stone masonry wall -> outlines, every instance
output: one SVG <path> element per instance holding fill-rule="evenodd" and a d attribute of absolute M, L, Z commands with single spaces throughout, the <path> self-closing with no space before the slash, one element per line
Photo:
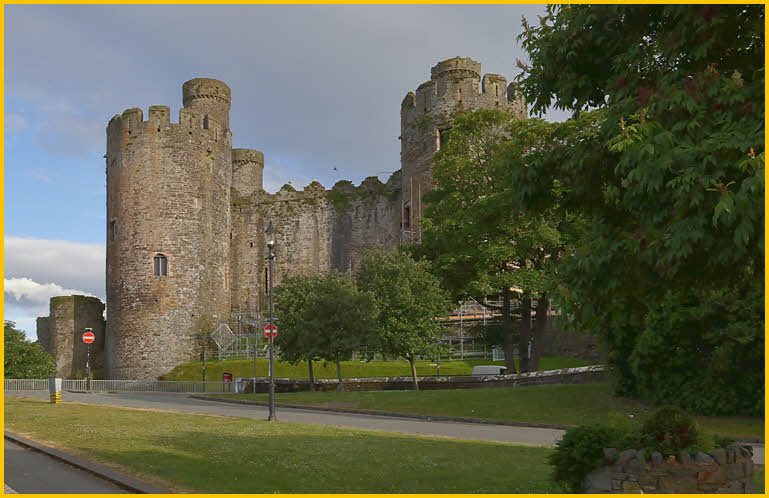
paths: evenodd
<path fill-rule="evenodd" d="M 315 181 L 299 192 L 287 185 L 274 195 L 259 190 L 253 196 L 233 199 L 233 224 L 231 237 L 232 295 L 232 310 L 259 311 L 265 308 L 268 283 L 264 231 L 271 220 L 277 233 L 276 257 L 273 268 L 273 285 L 278 285 L 285 274 L 311 274 L 336 269 L 340 271 L 356 271 L 363 251 L 370 248 L 390 250 L 397 246 L 399 238 L 400 181 L 396 174 L 384 185 L 375 177 L 368 178 L 357 188 L 349 182 L 339 182 L 329 191 Z"/>
<path fill-rule="evenodd" d="M 752 493 L 752 482 L 753 464 L 751 451 L 738 445 L 732 445 L 725 449 L 718 449 L 706 454 L 701 452 L 692 457 L 686 452 L 665 458 L 658 452 L 652 453 L 648 459 L 644 451 L 630 449 L 618 454 L 615 448 L 604 449 L 605 459 L 608 465 L 598 468 L 585 477 L 585 493 Z"/>
<path fill-rule="evenodd" d="M 514 85 L 507 86 L 505 77 L 488 73 L 481 79 L 481 64 L 468 58 L 456 57 L 436 64 L 431 71 L 431 79 L 419 86 L 415 93 L 409 92 L 401 103 L 401 153 L 404 231 L 413 232 L 415 241 L 421 239 L 419 219 L 424 211 L 424 205 L 420 200 L 422 195 L 433 188 L 432 173 L 433 166 L 432 159 L 440 147 L 441 134 L 452 127 L 454 118 L 458 113 L 469 112 L 484 108 L 501 110 L 510 113 L 520 119 L 527 119 L 526 106 L 522 96 L 515 89 Z"/>
<path fill-rule="evenodd" d="M 111 120 L 107 129 L 107 374 L 109 378 L 153 379 L 181 363 L 193 360 L 196 356 L 197 334 L 210 332 L 229 316 L 231 275 L 229 267 L 230 191 L 232 180 L 232 141 L 228 127 L 229 87 L 215 80 L 196 79 L 184 85 L 184 108 L 180 109 L 179 123 L 170 123 L 168 106 L 151 106 L 146 122 L 140 109 L 129 109 Z M 153 266 L 155 256 L 167 258 L 167 276 L 155 276 Z"/>

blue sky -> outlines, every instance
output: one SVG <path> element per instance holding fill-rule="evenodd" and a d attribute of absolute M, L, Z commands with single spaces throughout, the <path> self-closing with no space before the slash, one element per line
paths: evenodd
<path fill-rule="evenodd" d="M 172 121 L 178 121 L 182 82 L 195 77 L 214 77 L 227 83 L 232 91 L 231 126 L 234 146 L 262 150 L 265 156 L 264 188 L 273 192 L 288 181 L 299 189 L 316 179 L 329 188 L 336 180 L 347 179 L 357 184 L 368 176 L 399 169 L 400 104 L 405 94 L 429 78 L 429 69 L 439 61 L 459 55 L 481 61 L 484 72 L 499 73 L 511 80 L 517 72 L 514 59 L 526 57 L 516 41 L 522 15 L 534 21 L 544 6 L 504 5 L 500 6 L 380 5 L 354 6 L 245 6 L 125 5 L 105 6 L 5 5 L 5 259 L 4 290 L 5 318 L 15 321 L 35 339 L 34 317 L 46 315 L 51 296 L 78 293 L 104 297 L 105 182 L 104 161 L 106 124 L 113 115 L 131 107 L 170 105 Z"/>

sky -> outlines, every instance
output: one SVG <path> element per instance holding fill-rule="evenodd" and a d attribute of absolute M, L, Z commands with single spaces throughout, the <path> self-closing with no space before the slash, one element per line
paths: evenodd
<path fill-rule="evenodd" d="M 105 297 L 106 178 L 105 173 L 106 125 L 112 116 L 132 107 L 142 107 L 146 117 L 149 105 L 170 105 L 172 122 L 178 122 L 182 83 L 196 77 L 216 78 L 228 84 L 233 94 L 230 121 L 234 146 L 261 150 L 265 155 L 264 188 L 273 193 L 288 181 L 299 190 L 316 179 L 329 189 L 337 180 L 348 179 L 357 185 L 368 176 L 379 176 L 384 182 L 400 165 L 400 104 L 406 93 L 428 79 L 432 65 L 457 55 L 481 61 L 483 73 L 498 73 L 511 81 L 518 72 L 514 60 L 527 58 L 515 37 L 521 32 L 521 16 L 534 21 L 545 6 L 507 5 L 444 6 L 440 5 L 295 5 L 291 6 L 87 5 L 5 5 L 4 175 L 5 201 L 4 319 L 14 321 L 35 340 L 35 316 L 47 316 L 50 296 L 77 294 Z M 565 119 L 551 112 L 546 119 Z"/>

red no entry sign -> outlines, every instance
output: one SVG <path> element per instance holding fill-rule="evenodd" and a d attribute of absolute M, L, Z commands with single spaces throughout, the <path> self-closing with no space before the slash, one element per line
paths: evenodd
<path fill-rule="evenodd" d="M 264 331 L 265 337 L 269 338 L 271 337 L 273 338 L 277 336 L 277 326 L 269 324 L 265 326 Z"/>
<path fill-rule="evenodd" d="M 95 335 L 91 332 L 85 332 L 82 337 L 84 342 L 87 344 L 93 343 L 95 339 Z"/>

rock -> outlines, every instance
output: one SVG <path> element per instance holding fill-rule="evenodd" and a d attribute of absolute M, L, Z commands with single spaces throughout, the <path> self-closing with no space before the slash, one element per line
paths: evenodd
<path fill-rule="evenodd" d="M 640 486 L 637 482 L 625 481 L 622 484 L 622 492 L 629 494 L 644 494 Z"/>
<path fill-rule="evenodd" d="M 685 451 L 680 451 L 677 457 L 678 462 L 683 465 L 688 465 L 692 463 L 692 461 L 691 457 L 689 453 Z"/>
<path fill-rule="evenodd" d="M 651 456 L 652 464 L 655 468 L 663 466 L 664 462 L 662 455 L 660 452 L 653 452 Z"/>
<path fill-rule="evenodd" d="M 714 450 L 710 452 L 710 456 L 720 465 L 727 465 L 727 454 L 726 449 L 720 448 Z"/>
<path fill-rule="evenodd" d="M 624 451 L 620 454 L 620 455 L 617 462 L 618 465 L 624 465 L 634 458 L 635 458 L 636 454 L 636 450 L 634 449 L 629 449 Z"/>
<path fill-rule="evenodd" d="M 713 463 L 713 458 L 706 454 L 702 452 L 698 452 L 695 457 L 695 462 L 698 464 L 709 464 Z"/>

